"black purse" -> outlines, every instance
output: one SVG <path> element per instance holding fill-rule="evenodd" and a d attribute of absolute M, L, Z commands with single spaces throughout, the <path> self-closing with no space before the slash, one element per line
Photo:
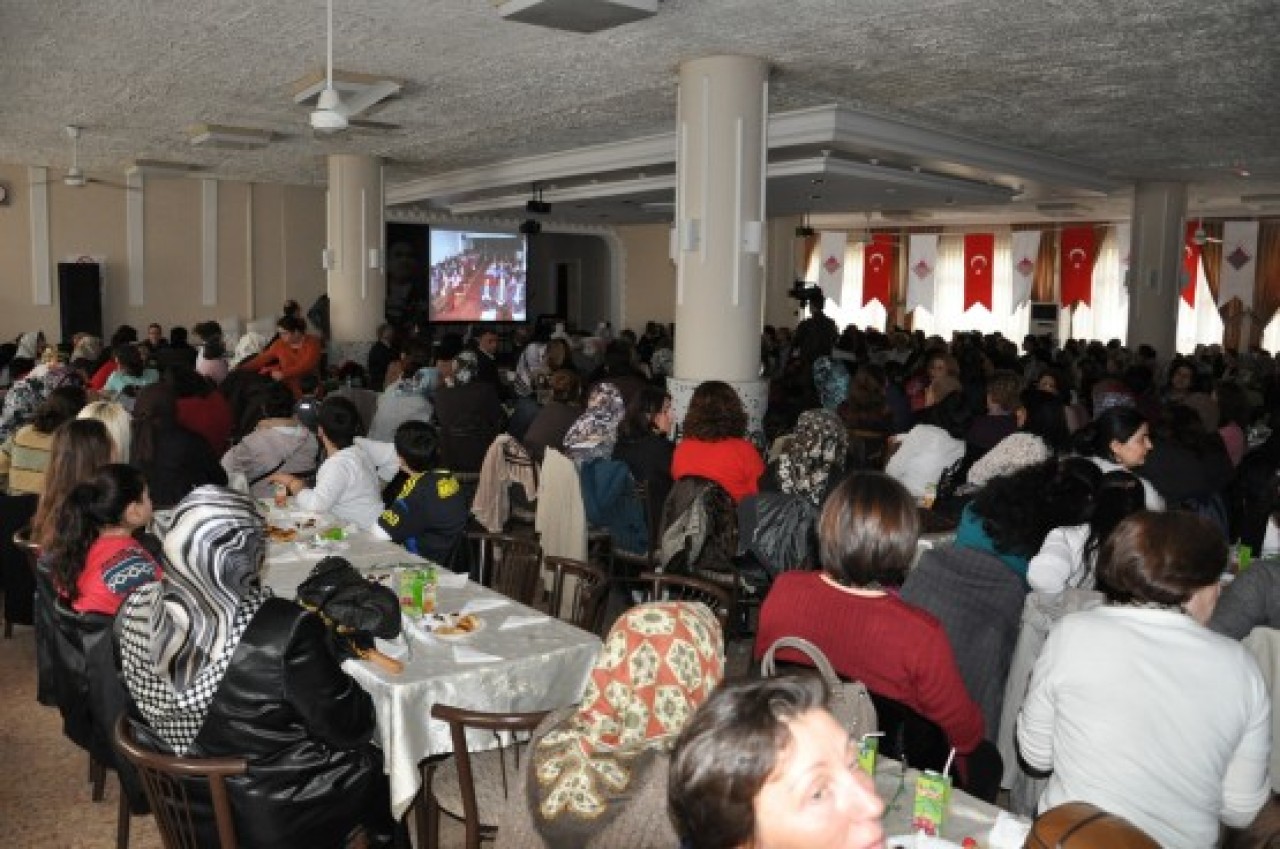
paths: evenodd
<path fill-rule="evenodd" d="M 387 640 L 395 639 L 401 632 L 401 612 L 398 598 L 393 591 L 362 576 L 345 558 L 330 556 L 318 562 L 307 579 L 298 586 L 296 599 L 299 604 L 317 614 L 340 636 L 357 635 L 369 635 Z"/>

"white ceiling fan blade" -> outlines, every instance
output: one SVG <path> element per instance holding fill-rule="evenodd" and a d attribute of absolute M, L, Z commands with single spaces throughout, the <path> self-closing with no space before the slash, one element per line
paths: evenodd
<path fill-rule="evenodd" d="M 340 114 L 349 119 L 362 113 L 387 98 L 398 94 L 402 88 L 399 83 L 388 81 L 383 81 L 372 84 L 363 90 L 340 101 L 336 109 Z"/>

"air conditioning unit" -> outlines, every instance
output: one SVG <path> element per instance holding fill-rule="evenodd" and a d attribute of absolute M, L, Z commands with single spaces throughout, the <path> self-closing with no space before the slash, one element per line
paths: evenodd
<path fill-rule="evenodd" d="M 1056 344 L 1059 340 L 1058 336 L 1060 308 L 1057 303 L 1049 302 L 1034 302 L 1030 302 L 1029 320 L 1029 333 L 1036 336 L 1048 335 Z"/>

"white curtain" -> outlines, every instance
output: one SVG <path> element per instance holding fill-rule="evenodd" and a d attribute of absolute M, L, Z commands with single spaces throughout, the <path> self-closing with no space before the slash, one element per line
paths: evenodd
<path fill-rule="evenodd" d="M 1128 290 L 1124 283 L 1116 232 L 1115 227 L 1107 227 L 1093 268 L 1091 306 L 1081 304 L 1071 311 L 1070 336 L 1077 339 L 1107 341 L 1113 339 L 1126 340 L 1128 317 Z"/>
<path fill-rule="evenodd" d="M 1197 265 L 1197 281 L 1195 307 L 1188 307 L 1180 294 L 1177 300 L 1178 310 L 1176 337 L 1176 350 L 1182 354 L 1192 354 L 1198 345 L 1219 344 L 1223 341 L 1224 325 L 1213 297 L 1209 289 L 1202 262 Z"/>

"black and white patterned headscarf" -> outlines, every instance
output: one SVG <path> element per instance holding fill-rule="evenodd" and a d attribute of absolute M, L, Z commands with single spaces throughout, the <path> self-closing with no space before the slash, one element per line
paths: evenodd
<path fill-rule="evenodd" d="M 843 468 L 848 447 L 848 434 L 841 420 L 830 409 L 809 409 L 800 415 L 790 441 L 777 460 L 777 476 L 782 492 L 804 496 L 820 507 L 832 472 L 838 473 Z"/>
<path fill-rule="evenodd" d="M 594 459 L 610 459 L 617 440 L 618 428 L 625 415 L 625 404 L 620 392 L 612 382 L 601 382 L 594 387 L 589 397 L 586 409 L 571 426 L 564 436 L 565 454 L 580 465 Z"/>
<path fill-rule="evenodd" d="M 234 652 L 251 619 L 270 594 L 259 585 L 265 550 L 265 523 L 250 497 L 221 487 L 199 487 L 175 507 L 167 517 L 156 519 L 163 539 L 164 579 L 135 590 L 121 607 L 117 619 L 124 679 L 147 723 L 181 756 L 196 738 Z"/>

